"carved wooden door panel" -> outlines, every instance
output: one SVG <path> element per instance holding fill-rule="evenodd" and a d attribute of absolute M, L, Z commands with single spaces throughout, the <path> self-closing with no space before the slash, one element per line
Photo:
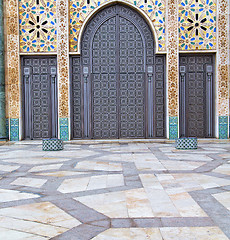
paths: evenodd
<path fill-rule="evenodd" d="M 213 68 L 214 70 L 213 61 L 213 55 L 181 55 L 180 58 L 180 135 L 183 136 L 203 138 L 208 137 L 213 137 L 214 130 L 213 129 Z"/>
<path fill-rule="evenodd" d="M 77 57 L 72 57 L 72 92 L 73 104 L 72 117 L 73 129 L 72 133 L 74 138 L 134 138 L 165 137 L 164 80 L 164 71 L 165 61 L 164 56 L 155 56 L 154 51 L 154 41 L 150 28 L 141 16 L 133 10 L 127 7 L 120 5 L 115 5 L 107 8 L 96 14 L 87 26 L 83 35 L 81 58 Z M 79 71 L 76 71 L 76 61 L 78 64 Z"/>
<path fill-rule="evenodd" d="M 53 138 L 57 137 L 57 100 L 56 77 L 56 58 L 52 57 L 34 57 L 28 58 L 24 57 L 22 60 L 23 78 L 23 92 L 24 97 L 23 101 L 24 109 L 24 139 L 32 139 Z"/>

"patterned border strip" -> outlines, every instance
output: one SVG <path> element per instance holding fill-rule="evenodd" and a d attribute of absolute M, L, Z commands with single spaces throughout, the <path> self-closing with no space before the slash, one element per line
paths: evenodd
<path fill-rule="evenodd" d="M 169 139 L 177 139 L 178 137 L 178 117 L 169 117 Z"/>
<path fill-rule="evenodd" d="M 218 83 L 217 81 L 218 87 L 218 115 L 221 116 L 228 116 L 229 114 L 229 89 L 228 91 L 229 85 L 229 66 L 228 68 L 229 61 L 228 46 L 229 42 L 228 31 L 228 25 L 229 27 L 228 20 L 229 12 L 228 0 L 223 0 L 219 3 L 218 12 L 218 50 L 217 54 L 218 62 L 217 60 L 218 66 L 217 77 Z"/>
<path fill-rule="evenodd" d="M 58 80 L 59 98 L 59 117 L 63 118 L 69 117 L 69 63 L 69 50 L 68 29 L 68 2 L 64 0 L 57 0 L 57 5 L 58 37 L 58 45 L 57 54 L 58 72 L 58 76 L 59 82 Z"/>
<path fill-rule="evenodd" d="M 19 44 L 19 24 L 18 5 L 18 1 L 14 0 L 6 1 L 6 8 L 7 10 L 5 15 L 7 28 L 7 40 L 6 38 L 7 46 L 7 60 L 6 75 L 8 78 L 8 89 L 9 105 L 8 103 L 9 118 L 15 119 L 19 118 L 20 113 L 20 81 L 19 83 L 20 75 L 20 70 L 19 65 L 20 67 Z"/>
<path fill-rule="evenodd" d="M 228 137 L 228 117 L 226 116 L 219 116 L 219 138 L 222 139 L 227 139 Z"/>
<path fill-rule="evenodd" d="M 6 118 L 6 138 L 9 139 L 9 120 L 10 119 Z"/>
<path fill-rule="evenodd" d="M 10 119 L 10 140 L 13 141 L 19 141 L 19 119 Z"/>
<path fill-rule="evenodd" d="M 179 108 L 179 83 L 179 61 L 178 30 L 178 4 L 176 0 L 169 0 L 168 3 L 167 10 L 168 8 L 168 26 L 167 31 L 168 29 L 167 54 L 167 61 L 168 69 L 167 67 L 168 83 L 168 113 L 169 117 L 176 117 L 178 116 Z"/>
<path fill-rule="evenodd" d="M 67 118 L 59 118 L 60 134 L 60 139 L 64 141 L 68 141 L 69 139 L 69 119 Z"/>

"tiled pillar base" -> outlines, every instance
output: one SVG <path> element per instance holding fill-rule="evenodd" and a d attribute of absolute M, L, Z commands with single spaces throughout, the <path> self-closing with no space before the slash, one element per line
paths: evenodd
<path fill-rule="evenodd" d="M 0 141 L 2 138 L 2 140 L 6 140 L 6 129 L 5 112 L 5 94 L 4 89 L 1 93 L 0 91 Z M 0 88 L 5 88 L 4 87 L 4 86 L 0 86 Z M 0 89 L 1 92 L 2 89 Z"/>
<path fill-rule="evenodd" d="M 10 141 L 19 141 L 19 119 L 10 119 Z"/>
<path fill-rule="evenodd" d="M 6 138 L 9 139 L 9 120 L 10 119 L 6 118 Z"/>
<path fill-rule="evenodd" d="M 169 117 L 169 139 L 177 139 L 178 137 L 178 117 Z"/>
<path fill-rule="evenodd" d="M 228 137 L 228 117 L 226 116 L 219 116 L 219 139 L 227 139 Z"/>
<path fill-rule="evenodd" d="M 69 119 L 67 118 L 59 118 L 60 135 L 60 139 L 64 140 L 62 141 L 66 141 L 70 140 L 69 137 Z"/>

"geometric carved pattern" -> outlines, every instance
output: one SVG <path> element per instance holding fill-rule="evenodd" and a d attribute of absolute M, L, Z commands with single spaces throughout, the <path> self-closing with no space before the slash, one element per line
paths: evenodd
<path fill-rule="evenodd" d="M 155 110 L 154 108 L 155 115 L 154 113 L 155 123 L 155 136 L 158 137 L 165 137 L 165 88 L 165 80 L 164 82 L 165 76 L 165 56 L 157 55 L 155 57 L 155 97 L 154 102 Z"/>
<path fill-rule="evenodd" d="M 92 116 L 93 122 L 92 124 L 93 138 L 123 138 L 128 137 L 145 138 L 145 124 L 147 120 L 145 116 L 145 106 L 147 98 L 145 93 L 146 89 L 146 79 L 144 67 L 145 62 L 151 66 L 156 62 L 154 71 L 157 72 L 154 86 L 155 92 L 155 107 L 154 112 L 156 115 L 154 121 L 155 131 L 154 135 L 157 137 L 164 137 L 164 56 L 158 56 L 154 61 L 154 43 L 151 31 L 146 23 L 141 16 L 129 8 L 119 5 L 106 8 L 95 16 L 88 25 L 83 35 L 82 48 L 82 61 L 84 66 L 89 66 L 92 61 L 92 106 Z M 90 54 L 90 40 L 92 37 L 93 31 L 96 31 L 92 42 L 93 49 Z M 81 104 L 79 99 L 80 95 L 78 92 L 74 105 L 77 101 L 79 108 Z M 129 17 L 136 21 L 137 27 L 127 19 Z M 95 30 L 95 25 L 101 24 L 99 28 Z M 72 79 L 81 78 L 75 74 Z M 144 39 L 142 39 L 140 29 L 141 29 Z M 115 15 L 117 9 L 119 16 Z M 74 116 L 78 121 L 80 117 Z M 75 71 L 75 65 L 72 70 Z M 73 93 L 75 97 L 75 89 Z M 146 54 L 146 59 L 143 58 Z M 92 60 L 89 59 L 92 55 Z M 81 122 L 78 122 L 79 127 Z"/>
<path fill-rule="evenodd" d="M 51 130 L 51 124 L 50 124 L 52 116 L 51 111 L 51 104 L 55 104 L 51 102 L 51 88 L 50 67 L 56 66 L 56 58 L 25 58 L 23 62 L 23 67 L 29 67 L 32 69 L 32 73 L 30 76 L 31 101 L 32 105 L 31 104 L 32 118 L 32 138 L 37 139 L 48 138 L 52 136 L 50 134 Z"/>
<path fill-rule="evenodd" d="M 217 9 L 216 0 L 180 0 L 179 9 L 179 44 L 180 50 L 212 50 L 216 49 L 216 23 Z"/>
<path fill-rule="evenodd" d="M 98 8 L 103 4 L 108 2 L 108 0 L 104 0 L 100 1 L 94 0 L 89 1 L 85 0 L 80 0 L 76 1 L 74 0 L 70 0 L 69 14 L 70 18 L 70 52 L 77 52 L 81 50 L 78 48 L 79 34 L 83 24 L 88 15 L 93 11 Z M 153 24 L 155 29 L 158 40 L 158 44 L 157 49 L 160 51 L 166 51 L 166 43 L 165 45 L 166 38 L 165 27 L 166 5 L 165 0 L 160 0 L 156 1 L 152 0 L 148 0 L 148 4 L 145 0 L 135 1 L 137 0 L 125 0 L 129 3 L 141 9 L 149 18 Z"/>
<path fill-rule="evenodd" d="M 73 122 L 73 131 L 72 129 L 73 136 L 71 137 L 76 138 L 81 138 L 82 136 L 82 129 L 81 120 L 82 122 L 81 113 L 81 108 L 82 104 L 81 97 L 82 90 L 81 85 L 81 77 L 80 72 L 81 74 L 80 67 L 80 58 L 78 57 L 73 57 L 72 60 L 72 100 L 73 118 L 72 116 Z"/>
<path fill-rule="evenodd" d="M 19 18 L 20 30 L 20 52 L 52 52 L 56 51 L 57 40 L 56 19 L 56 0 L 19 0 L 19 12 L 20 20 Z"/>
<path fill-rule="evenodd" d="M 206 64 L 213 65 L 212 56 L 204 55 L 195 55 L 191 56 L 180 56 L 180 65 L 184 65 L 186 69 L 185 82 L 185 98 L 186 104 L 185 102 L 186 110 L 186 123 L 184 123 L 186 127 L 186 136 L 192 137 L 196 137 L 200 138 L 207 137 L 207 110 L 207 106 L 206 97 L 208 92 L 207 88 L 206 77 Z"/>
<path fill-rule="evenodd" d="M 112 17 L 101 25 L 94 36 L 93 43 L 93 49 L 92 53 L 93 59 L 92 72 L 93 76 L 92 85 L 92 102 L 93 107 L 92 112 L 93 123 L 92 132 L 93 138 L 118 138 L 118 118 L 117 99 L 118 95 L 117 90 L 116 57 L 116 25 L 117 27 L 116 17 Z"/>
<path fill-rule="evenodd" d="M 120 64 L 120 98 L 119 102 L 120 106 L 120 119 L 121 123 L 120 130 L 120 137 L 123 138 L 131 137 L 142 138 L 145 136 L 145 87 L 144 64 L 144 48 L 140 33 L 138 29 L 128 20 L 124 18 L 120 17 L 119 19 L 120 31 L 120 56 L 119 60 Z M 153 50 L 152 52 L 152 59 L 153 57 Z"/>

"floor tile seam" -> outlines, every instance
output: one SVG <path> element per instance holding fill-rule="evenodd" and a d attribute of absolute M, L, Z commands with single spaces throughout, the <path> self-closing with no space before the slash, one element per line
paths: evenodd
<path fill-rule="evenodd" d="M 194 194 L 203 194 L 210 195 L 223 192 L 228 192 L 228 190 L 223 189 L 226 187 L 230 187 L 230 185 L 224 185 L 226 186 L 215 187 L 206 189 L 202 189 L 198 190 L 188 191 L 188 193 L 193 195 Z"/>
<path fill-rule="evenodd" d="M 66 179 L 75 178 L 81 178 L 87 176 L 93 176 L 110 175 L 115 175 L 119 174 L 121 175 L 124 173 L 121 171 L 107 171 L 99 170 L 95 171 L 93 170 L 89 172 L 85 171 L 75 171 L 77 170 L 72 171 L 67 169 L 65 170 L 59 170 L 51 171 L 47 170 L 45 171 L 31 172 L 27 175 L 24 176 L 34 178 L 40 178 L 44 179 L 49 178 L 55 179 L 56 178 L 63 179 L 68 178 Z M 46 173 L 54 174 L 59 172 L 66 172 L 77 173 L 74 175 L 59 176 L 45 175 L 41 175 L 44 174 L 48 174 Z"/>
<path fill-rule="evenodd" d="M 76 205 L 76 209 L 74 209 L 68 210 L 63 208 L 62 205 L 60 205 L 58 201 L 53 201 L 51 200 L 50 202 L 60 209 L 64 211 L 64 212 L 68 214 L 75 219 L 76 219 L 82 223 L 80 224 L 87 224 L 88 222 L 81 222 L 78 218 L 74 213 L 77 209 L 79 212 L 79 208 L 85 211 L 86 214 L 87 210 L 89 212 L 95 216 L 99 215 L 97 216 L 104 217 L 101 219 L 100 217 L 100 220 L 109 220 L 109 217 L 102 213 L 92 208 L 91 208 L 84 204 L 79 201 L 72 198 L 70 199 L 73 200 Z M 89 222 L 93 222 L 94 221 L 89 221 Z M 92 212 L 93 210 L 93 214 Z"/>
<path fill-rule="evenodd" d="M 62 194 L 73 198 L 86 196 L 97 195 L 109 193 L 113 193 L 117 192 L 126 191 L 130 190 L 143 188 L 144 187 L 128 186 L 120 186 L 116 187 L 112 187 L 110 188 L 98 189 L 85 191 L 70 193 L 68 193 Z M 65 196 L 64 198 L 66 198 Z"/>
<path fill-rule="evenodd" d="M 202 174 L 205 175 L 206 175 L 218 178 L 223 179 L 230 180 L 230 175 L 220 173 L 212 172 L 206 172 Z"/>
<path fill-rule="evenodd" d="M 220 160 L 214 160 L 212 161 L 207 163 L 195 169 L 197 171 L 210 172 L 214 170 L 223 164 L 224 164 L 224 162 L 220 163 L 216 162 Z M 213 165 L 215 166 L 212 166 Z"/>
<path fill-rule="evenodd" d="M 88 235 L 87 237 L 85 236 L 83 237 L 81 233 L 83 232 L 81 230 L 80 232 L 81 236 L 78 235 L 78 239 L 76 240 L 89 240 L 97 236 L 101 233 L 107 230 L 109 228 L 95 226 L 86 224 L 80 224 L 82 225 L 73 228 L 69 230 L 68 231 L 56 236 L 52 238 L 49 239 L 52 240 L 57 240 L 68 239 L 72 239 L 73 233 L 75 236 L 77 231 L 78 233 L 78 229 L 82 227 L 83 226 L 85 226 L 89 228 L 87 232 L 87 234 L 90 234 L 90 239 Z M 95 231 L 95 228 L 100 229 L 100 231 Z M 94 229 L 94 233 L 93 231 Z M 92 234 L 93 233 L 95 234 Z"/>
<path fill-rule="evenodd" d="M 210 217 L 154 217 L 150 218 L 110 218 L 109 220 L 113 226 L 113 221 L 114 221 L 118 222 L 120 219 L 121 223 L 123 221 L 131 222 L 131 226 L 129 227 L 136 228 L 144 227 L 147 228 L 154 228 L 163 227 L 161 228 L 170 227 L 182 227 L 183 224 L 183 227 L 200 227 L 217 226 Z M 179 222 L 177 223 L 172 223 L 166 224 L 167 221 L 172 221 L 175 220 Z M 186 221 L 192 221 L 195 220 L 195 221 L 194 225 L 189 222 L 186 225 Z M 153 221 L 153 222 L 152 226 L 144 226 L 145 224 L 148 225 L 152 224 L 148 221 Z M 134 221 L 139 221 L 143 222 L 140 224 L 136 224 L 138 223 Z M 110 226 L 112 227 L 110 228 L 120 228 L 118 227 Z M 206 223 L 200 223 L 204 221 L 206 221 Z M 123 227 L 126 228 L 128 227 Z"/>
<path fill-rule="evenodd" d="M 47 236 L 41 235 L 36 233 L 32 233 L 30 232 L 17 229 L 14 229 L 3 227 L 0 226 L 0 228 L 3 228 L 8 230 L 12 230 L 18 232 L 25 233 L 35 236 L 44 237 L 42 238 L 51 239 Z"/>
<path fill-rule="evenodd" d="M 8 186 L 0 186 L 0 191 L 1 189 L 6 190 L 10 190 L 20 192 L 20 193 L 33 194 L 39 195 L 40 196 L 36 198 L 40 198 L 48 196 L 52 193 L 57 193 L 57 195 L 61 195 L 62 193 L 58 191 L 47 191 L 44 189 L 40 188 L 36 188 L 27 186 L 15 185 L 12 185 Z"/>
<path fill-rule="evenodd" d="M 55 223 L 59 223 L 57 222 L 56 221 L 53 225 L 53 223 L 46 223 L 39 221 L 26 219 L 24 218 L 15 217 L 6 215 L 4 215 L 0 213 L 0 218 L 2 217 L 6 217 L 12 219 L 18 220 L 26 222 L 31 222 L 43 225 L 45 225 L 54 227 L 63 228 L 67 229 L 67 230 L 71 228 L 64 227 L 59 225 L 55 225 Z M 0 222 L 0 228 L 1 226 L 2 228 L 1 224 Z M 5 228 L 7 227 L 2 227 L 4 228 Z M 12 228 L 7 228 L 10 229 Z"/>
<path fill-rule="evenodd" d="M 193 198 L 197 203 L 206 213 L 217 225 L 225 234 L 230 240 L 230 232 L 227 232 L 225 228 L 228 227 L 229 229 L 230 215 L 230 211 L 227 209 L 216 199 L 210 194 L 207 194 L 205 200 L 207 201 L 201 201 L 198 199 L 195 198 L 197 197 L 193 194 L 192 196 Z M 214 213 L 213 209 L 218 210 L 219 215 L 223 216 L 223 211 L 225 216 L 224 220 L 229 222 L 228 223 L 226 222 L 223 227 L 223 222 L 219 220 L 219 216 Z M 215 206 L 211 205 L 213 206 L 211 210 L 207 208 L 208 198 L 210 203 L 211 202 L 210 199 L 212 199 L 212 203 L 213 203 L 213 201 Z M 227 217 L 228 219 L 228 220 L 226 219 Z"/>

